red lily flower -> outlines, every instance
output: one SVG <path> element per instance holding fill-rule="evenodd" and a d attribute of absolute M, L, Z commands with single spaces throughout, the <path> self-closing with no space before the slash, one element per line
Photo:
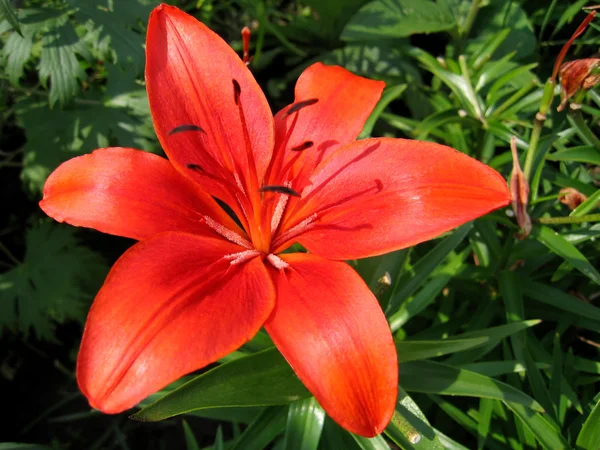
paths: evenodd
<path fill-rule="evenodd" d="M 116 262 L 89 313 L 78 359 L 77 376 L 79 386 L 93 407 L 112 414 L 123 411 L 181 376 L 202 367 L 235 350 L 264 326 L 276 345 L 329 415 L 347 430 L 366 436 L 378 435 L 387 424 L 395 407 L 398 378 L 397 356 L 388 324 L 376 300 L 363 281 L 343 260 L 373 256 L 417 244 L 510 202 L 506 183 L 497 172 L 463 154 L 442 145 L 398 139 L 355 140 L 381 94 L 384 83 L 355 76 L 342 68 L 313 64 L 301 75 L 295 89 L 296 101 L 273 117 L 264 95 L 244 63 L 223 40 L 198 21 L 174 7 L 160 5 L 152 12 L 148 26 L 146 80 L 155 131 L 170 161 L 135 149 L 107 148 L 67 161 L 52 173 L 45 186 L 41 208 L 55 220 L 140 240 Z M 281 253 L 298 241 L 310 253 Z M 238 225 L 213 198 L 226 203 L 240 220 Z"/>

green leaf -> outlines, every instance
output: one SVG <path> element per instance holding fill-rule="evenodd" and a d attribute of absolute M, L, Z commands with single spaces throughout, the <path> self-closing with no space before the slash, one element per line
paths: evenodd
<path fill-rule="evenodd" d="M 395 342 L 398 355 L 398 360 L 400 363 L 404 362 L 427 359 L 465 350 L 479 346 L 487 343 L 489 339 L 485 337 L 478 337 L 480 338 L 448 339 L 444 340 L 402 341 Z"/>
<path fill-rule="evenodd" d="M 477 373 L 430 361 L 419 361 L 402 364 L 400 368 L 400 381 L 402 388 L 410 392 L 416 392 L 447 395 L 459 395 L 473 397 L 488 398 L 516 402 L 538 411 L 543 411 L 542 406 L 524 393 L 507 384 Z"/>
<path fill-rule="evenodd" d="M 545 245 L 552 251 L 564 259 L 597 284 L 600 284 L 600 274 L 581 252 L 575 246 L 570 243 L 559 234 L 546 226 L 534 227 L 533 235 L 537 240 Z"/>
<path fill-rule="evenodd" d="M 516 361 L 491 361 L 487 362 L 482 362 L 462 364 L 457 367 L 491 377 L 507 374 L 525 372 L 526 368 L 523 363 Z M 551 367 L 549 364 L 539 363 L 536 366 L 541 369 L 547 369 Z"/>
<path fill-rule="evenodd" d="M 542 283 L 536 282 L 527 277 L 519 277 L 519 283 L 525 295 L 535 300 L 559 309 L 579 316 L 586 319 L 597 321 L 600 325 L 600 308 L 584 302 L 577 298 L 566 293 L 561 290 Z"/>
<path fill-rule="evenodd" d="M 136 28 L 139 21 L 146 22 L 153 5 L 138 0 L 122 1 L 98 0 L 68 0 L 73 6 L 79 8 L 75 16 L 83 22 L 91 19 L 100 30 L 99 40 L 107 39 L 115 53 L 115 61 L 124 66 L 129 66 L 134 73 L 140 73 L 143 69 L 145 58 L 143 46 L 144 41 L 143 36 Z"/>
<path fill-rule="evenodd" d="M 318 447 L 325 419 L 325 413 L 314 397 L 299 400 L 290 404 L 287 418 L 287 422 L 283 446 L 285 450 L 316 450 Z"/>
<path fill-rule="evenodd" d="M 546 158 L 551 161 L 571 161 L 587 163 L 598 165 L 600 165 L 600 152 L 595 147 L 586 145 L 587 146 L 579 146 L 573 147 L 553 153 L 547 155 Z"/>
<path fill-rule="evenodd" d="M 23 263 L 0 275 L 0 326 L 14 328 L 26 334 L 32 331 L 38 338 L 51 340 L 54 336 L 54 324 L 74 320 L 83 322 L 88 306 L 103 281 L 107 268 L 100 256 L 86 247 L 80 245 L 75 235 L 76 229 L 48 222 L 44 222 L 31 227 L 26 234 L 26 251 Z"/>
<path fill-rule="evenodd" d="M 396 345 L 399 362 L 405 362 L 426 359 L 452 353 L 466 350 L 486 344 L 491 344 L 495 345 L 508 336 L 535 325 L 539 324 L 540 320 L 531 320 L 470 332 L 465 334 L 442 340 L 414 340 L 396 341 Z"/>
<path fill-rule="evenodd" d="M 276 437 L 282 433 L 285 428 L 287 407 L 278 405 L 265 408 L 261 414 L 256 417 L 236 440 L 230 450 L 261 450 L 267 447 L 270 442 Z"/>
<path fill-rule="evenodd" d="M 225 447 L 224 444 L 223 434 L 221 425 L 218 426 L 215 437 L 215 441 L 213 445 L 213 450 L 224 450 Z"/>
<path fill-rule="evenodd" d="M 183 420 L 182 423 L 183 428 L 186 442 L 186 446 L 187 450 L 200 450 L 200 448 L 192 430 L 187 421 Z"/>
<path fill-rule="evenodd" d="M 375 124 L 385 109 L 392 101 L 396 99 L 406 90 L 407 86 L 406 84 L 397 85 L 388 87 L 384 90 L 380 100 L 367 120 L 359 137 L 359 139 L 371 136 Z"/>
<path fill-rule="evenodd" d="M 466 257 L 466 251 L 458 255 L 452 255 L 449 257 L 450 261 L 444 266 L 437 268 L 433 276 L 429 278 L 420 291 L 407 301 L 403 302 L 398 311 L 389 317 L 389 322 L 392 332 L 396 332 L 407 322 L 412 318 L 416 316 L 434 301 L 451 279 L 464 267 L 463 264 Z"/>
<path fill-rule="evenodd" d="M 444 448 L 434 429 L 430 425 L 425 416 L 418 406 L 406 392 L 400 386 L 398 397 L 398 404 L 390 423 L 384 433 L 404 450 L 443 450 Z"/>
<path fill-rule="evenodd" d="M 566 450 L 571 448 L 568 443 L 558 430 L 540 414 L 530 409 L 524 407 L 520 404 L 513 402 L 505 401 L 506 406 L 512 410 L 513 412 L 534 435 L 536 440 L 547 450 Z"/>
<path fill-rule="evenodd" d="M 515 51 L 518 59 L 525 59 L 536 51 L 537 41 L 533 31 L 533 27 L 525 11 L 518 2 L 511 1 L 509 2 L 486 2 L 479 12 L 472 31 L 472 35 L 477 36 L 469 40 L 468 53 L 473 49 L 485 44 L 490 36 L 499 32 L 506 28 L 510 28 L 511 32 L 508 36 L 496 50 L 494 54 L 496 59 Z"/>
<path fill-rule="evenodd" d="M 49 31 L 42 37 L 42 47 L 38 69 L 40 79 L 45 85 L 50 79 L 50 88 L 49 103 L 51 107 L 57 103 L 63 107 L 80 91 L 79 80 L 83 80 L 86 75 L 77 58 L 77 54 L 89 59 L 91 55 L 84 43 L 76 34 L 72 26 L 69 23 Z"/>
<path fill-rule="evenodd" d="M 577 438 L 576 445 L 577 450 L 581 450 L 592 449 L 600 444 L 600 400 L 598 400 L 592 411 L 591 411 L 584 424 Z"/>
<path fill-rule="evenodd" d="M 12 85 L 18 85 L 19 79 L 23 76 L 25 64 L 28 62 L 31 57 L 33 46 L 33 38 L 31 34 L 26 34 L 22 35 L 15 33 L 11 33 L 6 41 L 2 51 L 3 59 L 5 59 L 5 70 L 9 80 Z"/>
<path fill-rule="evenodd" d="M 17 103 L 17 113 L 25 129 L 27 140 L 24 149 L 24 168 L 21 175 L 30 192 L 36 194 L 41 192 L 45 181 L 50 172 L 65 160 L 88 152 L 98 148 L 114 145 L 137 148 L 150 148 L 149 141 L 139 136 L 143 131 L 139 130 L 140 121 L 131 115 L 126 108 L 104 106 L 93 93 L 64 109 L 50 112 L 46 102 L 35 103 L 29 99 Z"/>
<path fill-rule="evenodd" d="M 201 409 L 234 406 L 261 406 L 286 404 L 310 395 L 291 368 L 276 349 L 269 349 L 264 351 L 223 364 L 195 378 L 144 408 L 131 417 L 137 420 L 153 422 L 177 415 Z"/>
<path fill-rule="evenodd" d="M 428 0 L 376 0 L 370 2 L 359 10 L 347 24 L 341 36 L 344 41 L 359 41 L 386 38 L 395 38 L 404 37 L 419 33 L 432 33 L 456 28 L 457 24 L 452 12 L 441 4 Z"/>
<path fill-rule="evenodd" d="M 0 0 L 0 18 L 5 18 L 8 22 L 14 29 L 18 34 L 22 36 L 22 33 L 18 18 L 15 12 L 10 0 Z"/>
<path fill-rule="evenodd" d="M 352 434 L 352 436 L 358 445 L 361 450 L 390 450 L 390 447 L 381 435 L 376 436 L 372 438 L 368 438 Z"/>
<path fill-rule="evenodd" d="M 472 221 L 455 230 L 451 235 L 447 237 L 415 264 L 411 273 L 406 273 L 395 282 L 390 301 L 388 312 L 396 312 L 398 306 L 405 302 L 425 281 L 434 270 L 448 255 L 452 251 L 460 244 L 468 234 L 472 227 Z"/>
<path fill-rule="evenodd" d="M 593 209 L 597 208 L 600 202 L 600 188 L 586 200 L 575 208 L 570 214 L 570 216 L 575 217 L 579 217 L 590 213 Z"/>

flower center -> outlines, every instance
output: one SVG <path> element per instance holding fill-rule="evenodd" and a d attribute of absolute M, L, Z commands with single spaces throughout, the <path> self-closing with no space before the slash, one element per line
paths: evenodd
<path fill-rule="evenodd" d="M 228 256 L 231 264 L 239 264 L 261 255 L 275 267 L 279 269 L 287 267 L 287 263 L 275 255 L 293 244 L 293 239 L 314 226 L 317 215 L 314 214 L 289 227 L 282 228 L 282 221 L 287 209 L 295 207 L 300 199 L 300 193 L 293 189 L 291 180 L 280 184 L 264 184 L 264 180 L 290 180 L 293 166 L 304 150 L 313 147 L 314 143 L 309 140 L 288 149 L 294 153 L 291 157 L 286 148 L 298 119 L 298 113 L 305 108 L 318 102 L 316 98 L 300 101 L 291 105 L 286 112 L 285 117 L 294 116 L 283 140 L 275 150 L 265 174 L 259 178 L 244 110 L 242 105 L 243 93 L 240 84 L 236 79 L 232 79 L 233 101 L 238 111 L 245 150 L 246 161 L 231 160 L 231 152 L 227 149 L 222 149 L 229 154 L 231 162 L 229 173 L 215 171 L 207 172 L 200 166 L 191 162 L 186 165 L 187 168 L 224 186 L 230 191 L 237 204 L 229 205 L 234 211 L 234 220 L 244 228 L 245 236 L 229 229 L 208 216 L 202 216 L 205 223 L 218 234 L 228 240 L 247 249 Z M 182 132 L 195 132 L 206 133 L 203 128 L 194 124 L 183 124 L 170 131 L 169 135 Z M 290 206 L 290 198 L 294 198 L 293 206 Z"/>

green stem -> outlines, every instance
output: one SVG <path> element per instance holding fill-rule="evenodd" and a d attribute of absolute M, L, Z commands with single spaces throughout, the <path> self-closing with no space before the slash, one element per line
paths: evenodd
<path fill-rule="evenodd" d="M 536 221 L 541 224 L 551 225 L 570 224 L 575 224 L 589 222 L 596 222 L 600 221 L 600 214 L 591 214 L 587 215 L 581 216 L 557 217 L 540 218 Z"/>
<path fill-rule="evenodd" d="M 554 97 L 555 80 L 549 79 L 544 86 L 544 91 L 539 110 L 535 117 L 534 124 L 527 153 L 523 171 L 526 180 L 529 182 L 533 164 L 543 125 L 546 119 L 546 115 L 550 108 Z M 536 193 L 532 191 L 531 195 L 536 198 Z"/>
<path fill-rule="evenodd" d="M 477 16 L 479 10 L 481 6 L 481 0 L 473 0 L 464 23 L 459 30 L 459 34 L 462 38 L 468 36 Z"/>

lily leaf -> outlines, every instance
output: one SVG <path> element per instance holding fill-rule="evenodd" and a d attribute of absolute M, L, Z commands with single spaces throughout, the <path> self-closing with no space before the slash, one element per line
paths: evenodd
<path fill-rule="evenodd" d="M 520 404 L 539 412 L 544 411 L 541 405 L 533 399 L 510 385 L 480 374 L 440 363 L 429 361 L 414 361 L 402 365 L 400 369 L 401 373 L 401 385 L 405 391 L 446 395 L 458 395 L 485 398 L 491 398 Z"/>
<path fill-rule="evenodd" d="M 269 349 L 221 365 L 195 378 L 144 408 L 131 417 L 136 420 L 152 422 L 197 410 L 220 407 L 245 406 L 262 406 L 286 404 L 311 395 L 295 375 L 292 369 L 276 349 Z"/>

